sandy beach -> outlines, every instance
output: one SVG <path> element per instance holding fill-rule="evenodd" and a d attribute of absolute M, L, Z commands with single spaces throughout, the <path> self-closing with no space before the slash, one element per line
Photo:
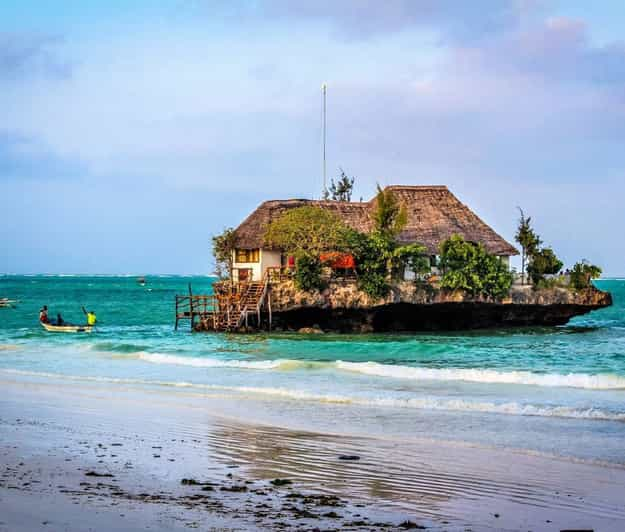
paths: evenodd
<path fill-rule="evenodd" d="M 73 386 L 70 394 L 56 383 L 29 383 L 3 376 L 0 404 L 0 461 L 0 530 L 177 530 L 196 529 L 257 530 L 270 529 L 397 530 L 422 527 L 437 530 L 559 530 L 569 528 L 619 531 L 625 527 L 625 470 L 613 465 L 590 464 L 482 446 L 424 440 L 403 441 L 346 434 L 321 434 L 268 425 L 245 423 L 222 415 L 225 400 L 216 395 L 147 391 L 125 386 Z"/>

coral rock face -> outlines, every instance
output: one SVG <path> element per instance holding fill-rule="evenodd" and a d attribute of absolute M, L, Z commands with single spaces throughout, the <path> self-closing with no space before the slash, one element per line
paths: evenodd
<path fill-rule="evenodd" d="M 282 329 L 293 330 L 309 328 L 347 332 L 450 330 L 529 325 L 540 326 L 563 325 L 572 318 L 612 304 L 611 294 L 593 288 L 577 291 L 560 288 L 534 290 L 530 287 L 513 287 L 508 297 L 500 300 L 472 296 L 461 291 L 445 291 L 426 289 L 409 282 L 396 283 L 385 298 L 375 299 L 359 290 L 355 282 L 332 282 L 322 291 L 304 292 L 297 290 L 292 280 L 272 285 L 271 296 L 274 324 Z"/>

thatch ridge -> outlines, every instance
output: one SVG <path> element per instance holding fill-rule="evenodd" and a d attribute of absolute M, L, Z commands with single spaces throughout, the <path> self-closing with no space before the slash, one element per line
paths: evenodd
<path fill-rule="evenodd" d="M 384 189 L 392 191 L 400 202 L 404 204 L 408 213 L 408 222 L 398 238 L 401 243 L 419 242 L 426 246 L 431 254 L 437 254 L 441 243 L 454 234 L 461 234 L 466 240 L 482 243 L 490 253 L 504 256 L 517 255 L 518 251 L 497 233 L 443 185 L 391 185 Z M 341 202 L 329 200 L 290 199 L 265 201 L 239 225 L 236 231 L 238 248 L 251 249 L 265 247 L 264 236 L 267 224 L 287 210 L 307 205 L 317 206 L 334 212 L 348 225 L 354 229 L 363 232 L 369 232 L 373 225 L 371 214 L 375 206 L 375 197 L 367 202 Z"/>

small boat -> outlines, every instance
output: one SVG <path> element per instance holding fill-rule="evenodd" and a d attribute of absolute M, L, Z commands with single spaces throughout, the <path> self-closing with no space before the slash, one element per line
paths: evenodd
<path fill-rule="evenodd" d="M 20 301 L 16 300 L 12 300 L 7 298 L 0 298 L 0 308 L 11 308 L 15 306 Z"/>
<path fill-rule="evenodd" d="M 137 279 L 137 283 L 141 286 L 145 286 L 146 282 L 145 277 L 138 277 Z"/>
<path fill-rule="evenodd" d="M 79 333 L 80 332 L 91 333 L 94 327 L 89 325 L 75 325 L 71 324 L 57 325 L 49 323 L 40 323 L 47 331 L 52 332 Z"/>

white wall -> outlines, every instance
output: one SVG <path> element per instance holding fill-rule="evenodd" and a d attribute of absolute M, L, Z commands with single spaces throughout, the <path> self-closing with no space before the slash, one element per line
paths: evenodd
<path fill-rule="evenodd" d="M 236 253 L 237 252 L 233 251 L 233 281 L 238 282 L 238 268 L 248 269 L 252 269 L 252 280 L 261 280 L 262 278 L 261 264 L 262 260 L 262 254 L 259 262 L 243 263 L 236 262 Z"/>
<path fill-rule="evenodd" d="M 277 251 L 267 250 L 262 249 L 260 253 L 260 256 L 262 272 L 264 274 L 267 268 L 272 267 L 281 267 L 281 252 Z"/>
<path fill-rule="evenodd" d="M 252 281 L 258 281 L 262 280 L 264 273 L 268 267 L 281 267 L 281 253 L 276 251 L 266 250 L 261 249 L 260 252 L 259 262 L 245 263 L 233 262 L 233 281 L 238 283 L 238 268 L 252 269 Z M 236 260 L 236 252 L 233 252 L 233 260 Z"/>

